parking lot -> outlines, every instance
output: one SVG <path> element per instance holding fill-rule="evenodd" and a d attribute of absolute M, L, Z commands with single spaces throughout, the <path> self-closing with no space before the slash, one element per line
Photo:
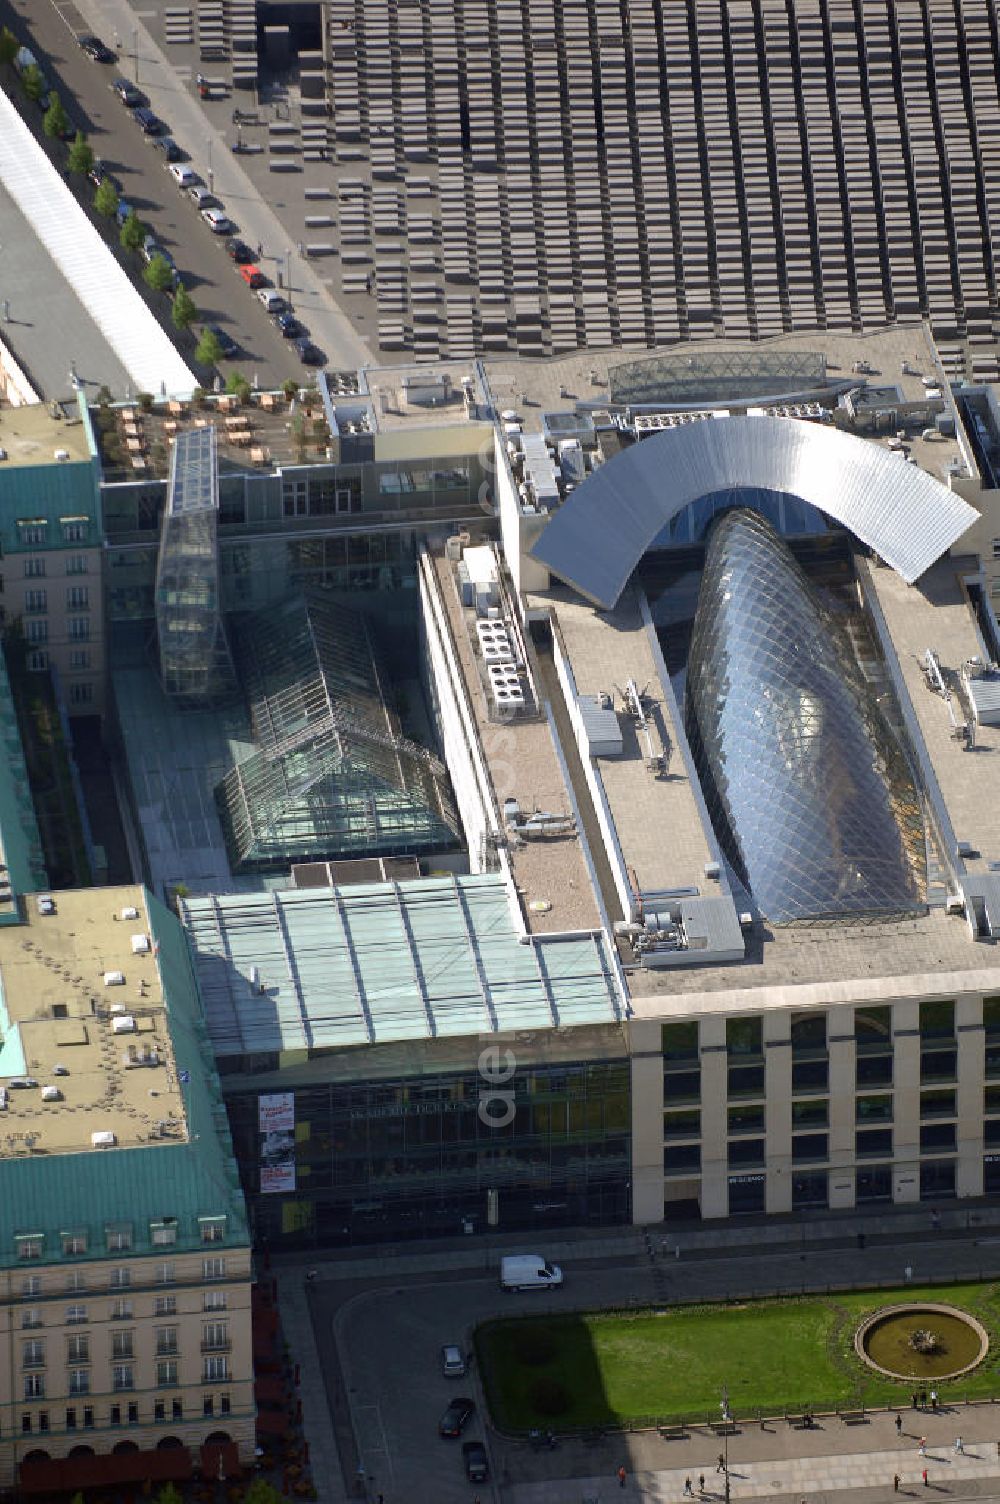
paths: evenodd
<path fill-rule="evenodd" d="M 85 130 L 95 153 L 121 181 L 123 194 L 172 257 L 199 310 L 199 324 L 218 324 L 237 341 L 238 353 L 222 369 L 236 367 L 263 386 L 276 386 L 289 377 L 305 380 L 309 374 L 289 340 L 285 339 L 225 252 L 224 237 L 214 235 L 189 196 L 170 179 L 165 158 L 110 89 L 112 79 L 122 76 L 134 82 L 137 63 L 126 38 L 118 63 L 103 64 L 90 60 L 76 43 L 75 34 L 90 28 L 82 14 L 68 0 L 0 0 L 0 24 L 7 24 L 31 47 L 74 123 Z M 188 157 L 196 156 L 160 100 L 157 109 Z M 286 247 L 270 246 L 263 266 L 271 281 Z M 41 111 L 25 99 L 20 105 L 27 119 L 40 122 Z M 134 278 L 140 279 L 143 262 L 137 254 L 129 263 Z M 240 204 L 226 201 L 227 211 L 240 227 Z M 81 197 L 89 197 L 94 190 L 77 179 L 72 180 Z M 190 89 L 180 76 L 174 83 L 178 98 Z M 140 90 L 143 82 L 143 58 L 140 46 L 138 64 Z M 193 162 L 204 180 L 208 169 L 200 159 Z M 308 329 L 309 318 L 296 309 Z M 189 114 L 190 99 L 183 100 Z"/>

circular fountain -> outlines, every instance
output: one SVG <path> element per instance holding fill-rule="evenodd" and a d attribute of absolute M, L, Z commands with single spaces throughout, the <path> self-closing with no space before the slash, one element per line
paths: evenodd
<path fill-rule="evenodd" d="M 914 1303 L 883 1308 L 866 1318 L 855 1334 L 855 1348 L 858 1355 L 867 1365 L 888 1377 L 921 1381 L 955 1378 L 975 1368 L 987 1355 L 990 1340 L 986 1331 L 975 1318 L 953 1307 L 927 1303 Z"/>

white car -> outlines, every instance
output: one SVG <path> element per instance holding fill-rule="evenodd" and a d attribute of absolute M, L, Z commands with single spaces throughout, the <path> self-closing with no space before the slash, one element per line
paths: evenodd
<path fill-rule="evenodd" d="M 188 165 L 180 163 L 169 163 L 166 168 L 180 189 L 189 189 L 199 184 L 200 180 L 197 174 Z"/>
<path fill-rule="evenodd" d="M 210 207 L 219 207 L 219 201 L 209 189 L 201 184 L 201 180 L 196 177 L 195 184 L 188 187 L 188 194 L 196 206 L 200 210 Z"/>
<path fill-rule="evenodd" d="M 222 209 L 212 208 L 206 208 L 201 211 L 201 216 L 215 234 L 222 235 L 229 235 L 235 233 L 235 228 Z"/>

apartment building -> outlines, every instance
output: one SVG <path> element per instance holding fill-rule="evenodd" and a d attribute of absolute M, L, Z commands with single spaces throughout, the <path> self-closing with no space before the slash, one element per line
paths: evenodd
<path fill-rule="evenodd" d="M 70 891 L 21 898 L 20 923 L 0 929 L 0 961 L 4 998 L 0 1104 L 0 1483 L 32 1491 L 190 1476 L 204 1445 L 222 1449 L 223 1462 L 252 1458 L 254 1440 L 248 1231 L 217 1082 L 193 993 L 183 937 L 175 917 L 140 886 Z"/>

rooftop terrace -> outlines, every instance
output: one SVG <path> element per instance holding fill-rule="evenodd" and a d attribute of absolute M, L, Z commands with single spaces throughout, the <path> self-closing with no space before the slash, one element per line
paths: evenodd
<path fill-rule="evenodd" d="M 58 463 L 57 456 L 65 455 L 69 461 L 86 462 L 91 458 L 86 429 L 72 402 L 58 408 L 59 417 L 54 415 L 48 404 L 33 404 L 12 408 L 0 407 L 0 447 L 6 455 L 0 465 L 0 479 L 10 469 Z"/>

